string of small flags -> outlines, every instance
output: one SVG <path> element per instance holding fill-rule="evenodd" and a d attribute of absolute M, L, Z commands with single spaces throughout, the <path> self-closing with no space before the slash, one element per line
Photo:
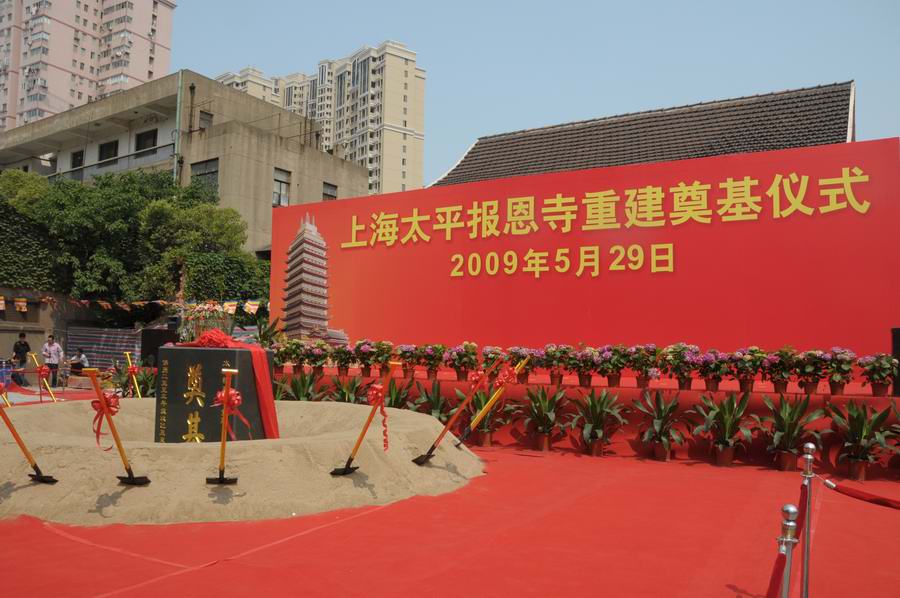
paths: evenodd
<path fill-rule="evenodd" d="M 172 306 L 189 309 L 193 308 L 199 305 L 205 305 L 213 307 L 221 307 L 226 314 L 233 315 L 240 309 L 249 314 L 255 314 L 264 303 L 268 310 L 269 303 L 257 299 L 244 301 L 230 300 L 219 302 L 214 300 L 182 302 L 161 300 L 131 301 L 132 302 L 79 299 L 70 298 L 65 301 L 74 306 L 86 308 L 93 304 L 104 310 L 120 309 L 126 311 L 130 311 L 134 308 L 141 308 L 151 304 L 162 306 Z M 57 298 L 50 296 L 44 296 L 36 298 L 16 297 L 10 298 L 16 312 L 27 313 L 29 303 L 37 302 L 55 307 L 58 303 Z M 0 295 L 0 313 L 7 310 L 7 297 Z"/>

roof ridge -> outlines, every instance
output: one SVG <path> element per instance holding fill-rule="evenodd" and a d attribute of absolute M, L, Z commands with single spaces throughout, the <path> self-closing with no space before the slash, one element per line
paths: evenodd
<path fill-rule="evenodd" d="M 727 105 L 728 103 L 792 93 L 811 91 L 819 89 L 851 85 L 856 81 L 852 79 L 847 81 L 822 84 L 814 86 L 776 91 L 718 100 L 713 100 L 672 107 L 651 109 L 640 111 L 618 114 L 571 122 L 524 129 L 479 137 L 477 141 L 513 136 L 526 133 L 571 127 L 575 127 L 609 120 L 658 113 L 665 113 L 690 109 L 702 106 L 721 105 Z"/>

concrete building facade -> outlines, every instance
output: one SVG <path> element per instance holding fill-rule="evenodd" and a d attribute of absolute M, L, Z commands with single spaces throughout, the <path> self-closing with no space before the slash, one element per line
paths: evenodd
<path fill-rule="evenodd" d="M 99 174 L 136 169 L 167 169 L 183 185 L 197 178 L 217 188 L 221 206 L 235 208 L 249 225 L 246 248 L 265 257 L 270 245 L 273 207 L 363 195 L 369 183 L 366 168 L 317 149 L 318 126 L 310 120 L 189 71 L 182 71 L 129 90 L 0 134 L 0 169 L 17 168 L 87 182 Z"/>
<path fill-rule="evenodd" d="M 423 187 L 425 71 L 417 66 L 417 54 L 398 42 L 387 41 L 376 47 L 364 47 L 346 58 L 319 61 L 316 75 L 297 73 L 281 77 L 266 77 L 258 69 L 246 68 L 239 72 L 220 75 L 217 80 L 261 99 L 274 103 L 317 122 L 321 127 L 321 149 L 347 158 L 367 168 L 369 172 L 368 192 L 374 194 L 402 191 Z"/>
<path fill-rule="evenodd" d="M 177 4 L 171 0 L 0 0 L 0 130 L 9 129 L 51 116 L 155 79 L 169 73 L 173 14 Z"/>

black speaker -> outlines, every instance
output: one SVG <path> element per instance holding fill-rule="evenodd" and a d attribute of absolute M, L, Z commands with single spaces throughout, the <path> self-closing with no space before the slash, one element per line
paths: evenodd
<path fill-rule="evenodd" d="M 168 316 L 167 329 L 171 331 L 178 331 L 181 321 L 181 316 Z"/>

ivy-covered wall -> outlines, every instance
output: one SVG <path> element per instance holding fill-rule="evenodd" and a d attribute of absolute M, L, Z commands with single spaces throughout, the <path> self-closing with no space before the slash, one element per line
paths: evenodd
<path fill-rule="evenodd" d="M 7 287 L 48 291 L 54 291 L 60 288 L 54 273 L 54 261 L 50 241 L 41 227 L 21 214 L 10 206 L 7 201 L 0 199 L 0 286 Z"/>

